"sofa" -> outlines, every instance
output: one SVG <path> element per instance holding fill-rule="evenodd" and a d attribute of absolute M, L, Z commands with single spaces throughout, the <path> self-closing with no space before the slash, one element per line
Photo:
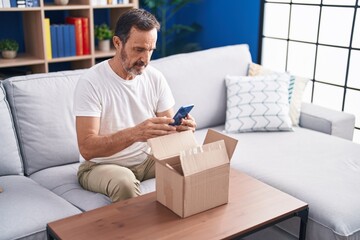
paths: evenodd
<path fill-rule="evenodd" d="M 13 77 L 0 82 L 0 239 L 46 239 L 46 223 L 110 204 L 109 198 L 103 195 L 84 190 L 78 183 L 76 173 L 80 163 L 72 108 L 74 88 L 80 75 L 86 70 L 77 70 Z M 302 103 L 298 125 L 292 125 L 290 130 L 263 131 L 225 132 L 230 136 L 238 139 L 238 144 L 231 162 L 231 168 L 244 172 L 309 204 L 309 218 L 307 226 L 307 240 L 360 239 L 360 145 L 352 142 L 355 117 L 350 114 L 328 109 L 308 103 Z M 151 65 L 163 72 L 173 92 L 176 102 L 175 109 L 184 104 L 191 103 L 195 105 L 192 113 L 198 124 L 195 136 L 200 144 L 208 128 L 223 132 L 226 126 L 227 110 L 229 102 L 227 88 L 224 80 L 226 75 L 247 76 L 249 65 L 252 61 L 248 45 L 240 44 L 221 47 L 190 53 L 175 55 L 151 61 Z M 299 229 L 299 219 L 295 217 L 274 226 L 248 236 L 247 239 L 296 239 Z M 155 190 L 155 179 L 149 179 L 141 183 L 141 189 L 144 194 Z"/>

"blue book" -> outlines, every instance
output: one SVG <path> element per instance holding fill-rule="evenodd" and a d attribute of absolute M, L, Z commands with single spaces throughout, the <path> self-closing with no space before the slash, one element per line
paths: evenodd
<path fill-rule="evenodd" d="M 17 1 L 15 0 L 10 0 L 10 5 L 13 9 L 13 7 L 17 7 Z"/>
<path fill-rule="evenodd" d="M 57 37 L 56 26 L 54 25 L 50 25 L 51 44 L 52 52 L 52 58 L 56 58 L 59 57 L 58 55 L 57 44 L 58 46 L 57 41 Z"/>
<path fill-rule="evenodd" d="M 62 30 L 63 26 L 64 25 L 55 25 L 57 36 L 57 45 L 58 57 L 64 57 L 65 55 L 64 47 L 64 43 L 63 28 Z"/>
<path fill-rule="evenodd" d="M 69 24 L 69 31 L 70 47 L 70 53 L 71 55 L 69 56 L 75 56 L 76 54 L 76 45 L 75 30 L 75 26 L 73 24 Z"/>
<path fill-rule="evenodd" d="M 70 43 L 70 29 L 68 24 L 64 24 L 66 25 L 61 25 L 63 32 L 63 41 L 64 55 L 65 57 L 70 56 L 71 56 L 70 49 L 71 48 Z"/>

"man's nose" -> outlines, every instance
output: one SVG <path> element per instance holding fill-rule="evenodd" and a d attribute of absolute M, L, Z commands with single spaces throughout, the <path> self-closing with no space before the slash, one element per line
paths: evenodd
<path fill-rule="evenodd" d="M 141 54 L 141 59 L 144 63 L 148 63 L 150 60 L 152 53 L 152 51 L 144 51 L 142 55 Z"/>

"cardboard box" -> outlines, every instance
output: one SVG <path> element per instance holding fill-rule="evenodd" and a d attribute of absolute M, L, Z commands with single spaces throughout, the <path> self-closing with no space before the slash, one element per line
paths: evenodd
<path fill-rule="evenodd" d="M 224 135 L 213 130 L 208 130 L 203 146 L 198 146 L 192 131 L 186 131 L 147 140 L 152 149 L 153 155 L 155 159 L 156 179 L 156 189 L 157 201 L 170 209 L 182 218 L 228 203 L 229 180 L 230 160 L 237 144 L 237 140 Z"/>

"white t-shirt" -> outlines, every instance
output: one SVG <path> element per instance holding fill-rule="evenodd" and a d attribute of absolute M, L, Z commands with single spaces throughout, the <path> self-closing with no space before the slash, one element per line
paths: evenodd
<path fill-rule="evenodd" d="M 157 112 L 163 112 L 173 107 L 175 102 L 170 89 L 163 75 L 157 70 L 151 66 L 147 66 L 143 74 L 137 76 L 132 80 L 125 80 L 118 76 L 111 68 L 107 60 L 100 63 L 89 69 L 85 74 L 80 77 L 75 90 L 74 103 L 74 112 L 75 116 L 91 116 L 100 118 L 100 126 L 99 135 L 107 135 L 126 128 L 132 127 L 144 121 L 149 118 L 155 117 Z M 109 157 L 105 157 L 90 159 L 94 162 L 112 162 L 124 166 L 131 166 L 139 164 L 146 159 L 146 155 L 143 151 L 148 152 L 149 148 L 146 142 L 136 142 L 127 148 Z"/>

